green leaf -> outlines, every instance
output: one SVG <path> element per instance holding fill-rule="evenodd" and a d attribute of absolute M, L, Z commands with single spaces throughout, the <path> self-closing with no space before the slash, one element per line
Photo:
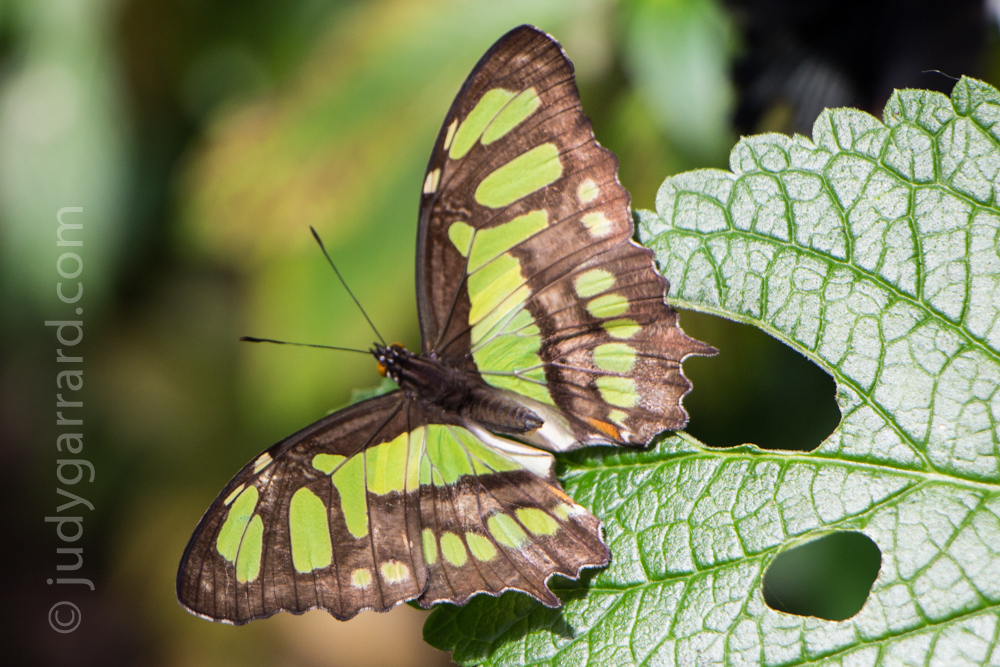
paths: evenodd
<path fill-rule="evenodd" d="M 562 477 L 569 493 L 603 520 L 613 556 L 611 566 L 594 574 L 587 586 L 563 587 L 564 609 L 551 611 L 519 595 L 476 599 L 466 607 L 436 609 L 424 629 L 433 645 L 452 650 L 459 664 L 996 664 L 1000 659 L 1000 426 L 1000 182 L 1000 93 L 982 82 L 963 77 L 949 97 L 925 91 L 898 91 L 887 104 L 883 121 L 848 108 L 824 112 L 815 123 L 813 139 L 770 134 L 743 139 L 731 153 L 731 171 L 701 170 L 669 178 L 658 193 L 657 212 L 639 211 L 639 238 L 656 252 L 678 306 L 729 317 L 761 328 L 812 359 L 836 379 L 843 421 L 832 435 L 812 454 L 784 454 L 747 447 L 711 450 L 683 434 L 672 435 L 648 452 L 583 451 L 563 459 Z M 778 553 L 833 531 L 862 532 L 879 547 L 883 563 L 868 599 L 858 615 L 841 622 L 784 614 L 766 607 L 761 590 L 762 573 Z"/>

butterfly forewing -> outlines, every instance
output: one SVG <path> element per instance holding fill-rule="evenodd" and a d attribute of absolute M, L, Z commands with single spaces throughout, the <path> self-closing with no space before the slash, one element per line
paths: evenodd
<path fill-rule="evenodd" d="M 566 138 L 567 126 L 579 117 L 578 100 L 568 63 L 550 37 L 524 25 L 504 36 L 485 54 L 469 76 L 446 117 L 429 164 L 423 188 L 417 258 L 418 302 L 424 350 L 459 359 L 468 352 L 470 331 L 468 323 L 471 304 L 465 284 L 473 233 L 478 228 L 499 226 L 530 210 L 523 201 L 497 210 L 480 204 L 476 194 L 485 179 L 502 167 L 518 160 L 544 144 L 543 153 L 534 152 L 532 172 L 542 171 L 536 185 L 552 177 L 545 173 L 545 166 L 559 166 L 550 158 Z M 523 99 L 530 104 L 515 105 L 521 112 L 510 117 L 521 122 L 485 144 L 483 134 L 508 103 Z M 561 193 L 552 192 L 552 203 L 560 201 Z M 538 214 L 524 222 L 537 226 Z M 497 238 L 502 253 L 503 239 Z"/>
<path fill-rule="evenodd" d="M 679 400 L 690 388 L 679 363 L 690 354 L 711 354 L 715 350 L 684 335 L 677 325 L 675 312 L 664 303 L 667 284 L 654 268 L 651 252 L 634 244 L 628 194 L 617 180 L 617 158 L 596 142 L 589 121 L 581 110 L 571 65 L 556 42 L 540 31 L 524 26 L 504 36 L 474 69 L 444 122 L 424 183 L 418 251 L 418 294 L 425 351 L 474 367 L 488 384 L 559 410 L 572 434 L 570 447 L 601 443 L 645 445 L 661 430 L 682 428 L 687 418 Z"/>
<path fill-rule="evenodd" d="M 380 494 L 366 491 L 366 475 L 371 452 L 384 454 L 376 445 L 392 441 L 408 432 L 406 402 L 401 394 L 395 393 L 366 401 L 329 416 L 268 449 L 236 475 L 202 518 L 182 559 L 177 585 L 180 602 L 197 614 L 238 624 L 281 611 L 301 612 L 319 607 L 344 620 L 364 609 L 385 609 L 421 593 L 425 584 L 421 556 L 409 548 L 419 533 L 418 522 L 405 513 L 408 505 L 417 507 L 418 492 L 384 484 L 368 485 Z M 409 571 L 409 578 L 375 576 L 388 561 L 396 574 Z"/>

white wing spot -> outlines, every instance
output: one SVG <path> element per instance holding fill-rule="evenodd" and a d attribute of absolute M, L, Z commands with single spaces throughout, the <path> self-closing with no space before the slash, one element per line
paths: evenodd
<path fill-rule="evenodd" d="M 603 212 L 599 211 L 583 215 L 580 219 L 583 224 L 588 230 L 592 237 L 600 239 L 606 237 L 612 233 L 613 227 L 611 220 L 608 219 Z"/>
<path fill-rule="evenodd" d="M 568 503 L 561 503 L 553 509 L 553 512 L 556 516 L 565 521 L 570 517 L 581 514 L 586 514 L 586 510 L 579 506 L 574 504 L 572 505 Z"/>
<path fill-rule="evenodd" d="M 439 182 L 441 172 L 440 167 L 428 173 L 423 186 L 423 194 L 432 194 L 436 192 Z"/>
<path fill-rule="evenodd" d="M 255 462 L 254 467 L 254 473 L 258 473 L 269 465 L 273 460 L 269 453 L 265 452 L 258 457 Z"/>
<path fill-rule="evenodd" d="M 241 484 L 233 490 L 226 498 L 223 504 L 227 506 L 241 493 L 245 486 L 245 484 Z"/>
<path fill-rule="evenodd" d="M 456 118 L 449 126 L 446 135 L 443 146 L 443 150 L 445 151 L 449 150 L 458 126 L 458 121 Z"/>

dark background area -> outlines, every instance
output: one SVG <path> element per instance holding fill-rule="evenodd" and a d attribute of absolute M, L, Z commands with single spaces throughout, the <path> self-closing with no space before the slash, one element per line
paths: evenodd
<path fill-rule="evenodd" d="M 424 614 L 406 606 L 340 623 L 317 611 L 298 618 L 285 614 L 238 629 L 201 621 L 179 608 L 172 588 L 179 556 L 200 515 L 234 472 L 268 445 L 349 400 L 351 389 L 377 384 L 373 360 L 325 351 L 237 343 L 242 334 L 365 348 L 373 335 L 326 265 L 307 230 L 315 225 L 355 292 L 387 339 L 419 344 L 413 290 L 413 257 L 418 194 L 430 147 L 453 96 L 476 60 L 506 30 L 528 21 L 559 38 L 577 67 L 581 97 L 600 141 L 616 153 L 635 208 L 652 208 L 657 187 L 670 174 L 705 166 L 726 168 L 728 152 L 740 134 L 774 131 L 810 134 L 814 117 L 823 107 L 856 106 L 878 116 L 893 87 L 921 87 L 947 92 L 961 73 L 1000 83 L 996 11 L 982 2 L 712 0 L 534 0 L 526 2 L 308 0 L 225 2 L 218 0 L 17 0 L 0 5 L 0 467 L 5 472 L 0 497 L 7 533 L 2 552 L 5 663 L 23 665 L 431 665 L 449 662 L 419 639 Z M 689 360 L 691 433 L 712 447 L 751 442 L 767 448 L 813 450 L 839 420 L 832 379 L 812 362 L 751 327 L 693 313 L 681 314 L 686 332 L 721 349 L 718 358 Z M 94 465 L 95 479 L 66 487 L 56 479 L 56 438 L 55 337 L 44 321 L 76 318 L 56 296 L 56 210 L 82 206 L 85 340 L 72 350 L 84 357 L 83 419 L 86 445 L 78 456 Z M 54 568 L 67 560 L 49 517 L 65 502 L 55 487 L 69 488 L 95 507 L 73 509 L 83 515 L 82 567 L 70 575 Z M 846 538 L 810 561 L 834 558 L 816 599 L 837 599 L 842 578 L 869 568 L 876 554 Z M 53 603 L 74 600 L 84 617 L 76 633 L 57 634 L 46 619 Z M 47 583 L 66 575 L 90 580 L 95 585 Z"/>

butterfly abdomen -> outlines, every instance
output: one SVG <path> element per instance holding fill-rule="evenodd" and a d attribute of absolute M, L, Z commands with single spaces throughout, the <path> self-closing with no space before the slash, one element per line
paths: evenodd
<path fill-rule="evenodd" d="M 469 419 L 482 425 L 493 432 L 514 435 L 524 434 L 539 428 L 545 423 L 535 412 L 487 387 L 474 387 L 470 392 L 464 413 Z"/>

